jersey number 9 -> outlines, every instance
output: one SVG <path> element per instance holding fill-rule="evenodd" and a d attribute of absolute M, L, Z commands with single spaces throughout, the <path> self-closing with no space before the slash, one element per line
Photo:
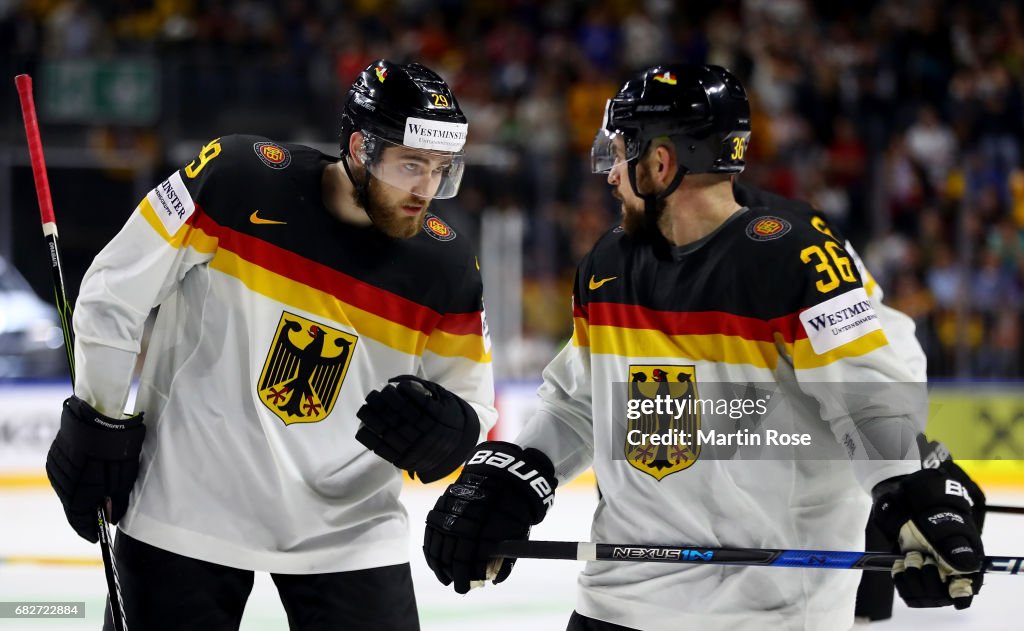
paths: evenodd
<path fill-rule="evenodd" d="M 196 159 L 186 166 L 184 170 L 186 175 L 191 179 L 196 178 L 206 165 L 210 161 L 219 155 L 221 151 L 221 146 L 219 142 L 219 138 L 211 141 L 203 147 Z"/>

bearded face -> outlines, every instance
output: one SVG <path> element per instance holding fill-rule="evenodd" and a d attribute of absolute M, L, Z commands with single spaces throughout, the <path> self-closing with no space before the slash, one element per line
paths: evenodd
<path fill-rule="evenodd" d="M 354 169 L 356 178 L 367 183 L 364 196 L 356 189 L 352 194 L 354 203 L 365 211 L 376 228 L 389 237 L 399 239 L 413 238 L 421 229 L 430 200 L 393 187 L 368 174 L 365 169 L 358 167 Z"/>
<path fill-rule="evenodd" d="M 371 177 L 368 184 L 366 212 L 376 227 L 390 238 L 407 239 L 416 235 L 421 229 L 430 200 L 402 191 Z"/>
<path fill-rule="evenodd" d="M 609 173 L 608 182 L 613 186 L 612 195 L 621 202 L 622 225 L 627 234 L 636 237 L 643 237 L 651 228 L 645 213 L 645 201 L 635 193 L 630 183 L 626 163 L 622 162 L 614 167 Z M 650 174 L 645 164 L 639 163 L 636 169 L 637 187 L 644 191 L 653 189 Z M 656 203 L 654 226 L 666 208 L 666 199 L 659 199 Z"/>

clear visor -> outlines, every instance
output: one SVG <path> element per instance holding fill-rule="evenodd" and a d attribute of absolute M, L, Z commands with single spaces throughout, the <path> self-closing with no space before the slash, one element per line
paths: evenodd
<path fill-rule="evenodd" d="M 593 173 L 607 173 L 619 164 L 631 161 L 637 157 L 637 147 L 635 142 L 631 142 L 623 133 L 606 129 L 600 129 L 595 136 L 591 151 L 591 161 Z"/>
<path fill-rule="evenodd" d="M 464 170 L 464 154 L 460 151 L 455 153 L 417 149 L 389 141 L 363 131 L 364 140 L 358 156 L 370 174 L 379 180 L 393 187 L 425 199 L 447 199 L 455 197 L 459 189 Z"/>

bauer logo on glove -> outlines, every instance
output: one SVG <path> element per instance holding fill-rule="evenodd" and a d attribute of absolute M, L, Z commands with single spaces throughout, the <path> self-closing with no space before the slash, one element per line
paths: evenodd
<path fill-rule="evenodd" d="M 974 501 L 963 484 L 951 478 L 942 469 L 923 469 L 908 476 L 883 482 L 875 488 L 876 500 L 873 517 L 881 530 L 898 542 L 898 552 L 906 556 L 894 564 L 892 575 L 899 594 L 910 607 L 936 607 L 953 605 L 958 609 L 969 607 L 975 594 L 979 593 L 982 583 L 981 568 L 984 552 L 979 530 L 972 516 Z"/>
<path fill-rule="evenodd" d="M 454 584 L 455 591 L 463 594 L 487 581 L 499 584 L 508 577 L 515 563 L 515 558 L 493 558 L 498 542 L 509 540 L 529 539 L 530 527 L 541 522 L 553 502 L 554 490 L 557 485 L 553 464 L 545 454 L 534 448 L 523 448 L 512 443 L 494 441 L 482 443 L 469 460 L 456 481 L 450 485 L 427 514 L 423 549 L 427 564 L 444 585 Z"/>

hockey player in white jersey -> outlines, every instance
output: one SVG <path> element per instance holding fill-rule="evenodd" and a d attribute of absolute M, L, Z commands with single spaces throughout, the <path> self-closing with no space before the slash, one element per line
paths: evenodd
<path fill-rule="evenodd" d="M 593 521 L 592 540 L 613 543 L 827 549 L 860 549 L 868 513 L 906 556 L 894 578 L 902 597 L 913 606 L 969 605 L 980 584 L 981 541 L 973 519 L 969 493 L 941 470 L 922 470 L 915 439 L 926 413 L 923 399 L 892 395 L 912 392 L 917 379 L 887 339 L 857 270 L 838 240 L 787 208 L 749 208 L 736 202 L 729 177 L 742 170 L 751 126 L 745 92 L 734 76 L 718 66 L 669 65 L 650 68 L 626 84 L 609 104 L 593 150 L 595 171 L 604 172 L 623 208 L 623 225 L 604 235 L 579 265 L 573 295 L 574 337 L 544 371 L 540 409 L 513 443 L 484 442 L 427 516 L 423 553 L 439 580 L 464 594 L 475 580 L 503 581 L 515 560 L 491 561 L 496 541 L 528 537 L 530 527 L 543 519 L 557 486 L 592 465 L 603 493 Z M 580 576 L 576 609 L 569 620 L 569 630 L 815 630 L 848 629 L 853 623 L 857 573 L 819 570 L 590 562 Z M 814 445 L 805 459 L 793 448 L 789 458 L 716 458 L 687 444 L 669 449 L 623 441 L 623 400 L 654 385 L 695 395 L 722 383 L 767 384 L 790 403 L 784 418 Z M 848 396 L 856 384 L 870 384 L 871 396 Z M 690 415 L 682 428 L 711 420 Z"/>
<path fill-rule="evenodd" d="M 925 383 L 927 379 L 927 364 L 926 355 L 915 334 L 916 326 L 910 317 L 884 303 L 884 291 L 863 262 L 848 240 L 829 224 L 824 214 L 802 200 L 783 197 L 753 186 L 736 177 L 733 184 L 733 191 L 738 204 L 753 207 L 782 207 L 803 215 L 817 229 L 839 240 L 858 270 L 869 298 L 882 326 L 888 341 L 912 375 L 915 382 Z M 944 445 L 928 440 L 923 432 L 917 436 L 923 467 L 939 468 L 968 489 L 973 501 L 972 515 L 980 533 L 985 515 L 986 497 L 972 478 L 954 461 Z M 861 622 L 882 621 L 892 617 L 894 584 L 890 576 L 880 572 L 864 572 L 858 587 L 855 610 L 856 619 Z M 888 550 L 894 543 L 869 519 L 865 533 L 865 550 Z"/>
<path fill-rule="evenodd" d="M 114 546 L 128 628 L 148 631 L 168 629 L 237 629 L 257 570 L 272 573 L 292 629 L 416 630 L 418 617 L 409 568 L 407 515 L 398 500 L 403 469 L 428 482 L 456 469 L 496 420 L 489 344 L 486 338 L 479 267 L 466 237 L 429 209 L 433 199 L 454 197 L 460 185 L 467 123 L 453 94 L 439 75 L 420 65 L 379 61 L 365 68 L 350 89 L 342 117 L 341 158 L 255 136 L 227 136 L 210 141 L 195 158 L 151 191 L 84 276 L 74 318 L 78 378 L 47 459 L 47 472 L 74 530 L 96 542 L 95 507 L 109 501 L 110 520 L 120 526 Z M 144 362 L 133 416 L 122 415 L 147 316 L 159 306 Z"/>

